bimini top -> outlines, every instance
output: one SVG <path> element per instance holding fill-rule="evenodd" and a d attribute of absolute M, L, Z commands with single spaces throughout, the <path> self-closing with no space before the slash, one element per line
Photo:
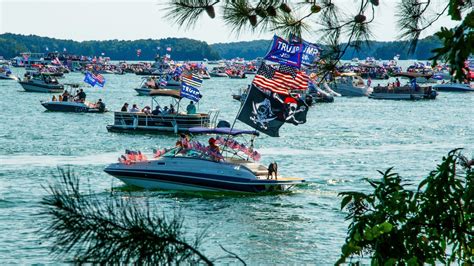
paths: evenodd
<path fill-rule="evenodd" d="M 166 96 L 175 98 L 180 99 L 181 99 L 180 92 L 180 90 L 162 89 L 154 89 L 150 91 L 150 96 Z"/>
<path fill-rule="evenodd" d="M 410 78 L 410 79 L 415 78 L 421 77 L 428 78 L 432 76 L 434 74 L 427 74 L 412 72 L 400 72 L 398 73 L 394 73 L 394 76 L 398 76 Z"/>
<path fill-rule="evenodd" d="M 222 134 L 236 136 L 236 135 L 247 134 L 257 136 L 259 136 L 259 132 L 258 132 L 254 130 L 243 130 L 227 128 L 215 128 L 197 127 L 188 128 L 190 133 L 205 134 Z"/>

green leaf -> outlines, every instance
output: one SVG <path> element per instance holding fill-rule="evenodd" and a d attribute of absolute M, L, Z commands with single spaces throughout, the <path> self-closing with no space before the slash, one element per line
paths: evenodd
<path fill-rule="evenodd" d="M 352 199 L 352 195 L 348 195 L 344 197 L 341 202 L 341 210 L 345 208 L 345 207 Z"/>

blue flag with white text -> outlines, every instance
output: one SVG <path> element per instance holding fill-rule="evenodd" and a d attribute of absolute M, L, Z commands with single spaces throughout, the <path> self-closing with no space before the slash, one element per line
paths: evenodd
<path fill-rule="evenodd" d="M 275 35 L 273 39 L 271 47 L 264 59 L 274 62 L 294 67 L 299 68 L 301 67 L 302 54 L 303 50 L 303 44 L 299 43 L 291 43 L 282 38 Z"/>
<path fill-rule="evenodd" d="M 93 87 L 95 86 L 97 82 L 90 72 L 86 72 L 85 74 L 84 81 L 85 82 L 87 83 Z"/>
<path fill-rule="evenodd" d="M 199 89 L 188 84 L 184 82 L 182 82 L 182 88 L 181 86 L 180 96 L 191 100 L 197 102 L 201 99 L 202 95 L 200 93 Z"/>

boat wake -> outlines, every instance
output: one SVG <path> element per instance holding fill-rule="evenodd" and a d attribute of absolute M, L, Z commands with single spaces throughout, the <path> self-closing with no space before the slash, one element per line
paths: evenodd
<path fill-rule="evenodd" d="M 3 155 L 0 155 L 0 159 L 3 169 L 7 168 L 28 167 L 51 167 L 71 165 L 104 165 L 108 164 L 112 161 L 116 161 L 116 152 L 111 153 L 106 153 L 89 155 L 81 156 L 65 156 L 43 155 L 11 155 L 7 156 Z"/>

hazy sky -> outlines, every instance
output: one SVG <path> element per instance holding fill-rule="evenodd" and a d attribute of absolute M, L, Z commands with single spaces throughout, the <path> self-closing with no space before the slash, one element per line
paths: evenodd
<path fill-rule="evenodd" d="M 165 0 L 149 0 L 127 1 L 98 0 L 94 1 L 88 0 L 0 0 L 0 33 L 7 32 L 25 34 L 32 34 L 64 39 L 85 40 L 124 39 L 128 40 L 145 39 L 151 38 L 156 39 L 170 37 L 186 37 L 205 41 L 209 43 L 259 39 L 270 39 L 273 34 L 255 34 L 248 32 L 236 36 L 218 17 L 221 10 L 217 10 L 216 19 L 212 20 L 205 13 L 195 28 L 186 30 L 175 25 L 164 17 L 164 5 L 169 1 Z M 380 6 L 376 10 L 376 19 L 374 24 L 373 31 L 376 39 L 384 41 L 397 39 L 398 32 L 395 26 L 395 19 L 394 14 L 398 0 L 381 0 Z M 430 35 L 439 30 L 441 26 L 453 27 L 455 24 L 448 17 L 444 17 L 422 36 Z M 335 0 L 343 4 L 349 13 L 354 7 L 355 0 Z M 311 41 L 317 41 L 318 37 L 317 34 L 304 36 Z"/>

